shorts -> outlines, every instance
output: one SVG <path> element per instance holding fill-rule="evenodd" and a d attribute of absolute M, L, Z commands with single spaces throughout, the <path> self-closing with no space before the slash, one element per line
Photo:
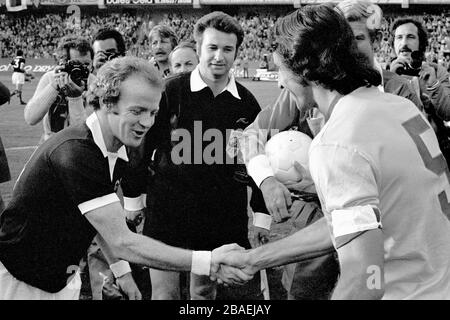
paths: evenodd
<path fill-rule="evenodd" d="M 188 192 L 184 190 L 175 191 L 170 183 L 156 183 L 157 187 L 147 194 L 152 196 L 147 198 L 147 211 L 144 225 L 143 234 L 172 246 L 195 250 L 211 250 L 225 244 L 236 243 L 246 248 L 250 248 L 248 237 L 248 221 L 246 197 L 246 188 L 243 197 L 236 198 L 232 201 L 222 201 L 225 197 L 221 194 L 213 191 L 203 192 Z"/>
<path fill-rule="evenodd" d="M 12 77 L 12 83 L 13 85 L 24 84 L 25 82 L 25 74 L 20 72 L 13 72 Z"/>
<path fill-rule="evenodd" d="M 0 261 L 0 300 L 79 300 L 81 285 L 80 271 L 77 271 L 71 281 L 67 285 L 67 286 L 57 293 L 50 293 L 29 285 L 24 282 L 17 279 L 8 271 Z"/>

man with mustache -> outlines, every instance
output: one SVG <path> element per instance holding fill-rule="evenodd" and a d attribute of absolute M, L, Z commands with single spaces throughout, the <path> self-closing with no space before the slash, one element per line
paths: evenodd
<path fill-rule="evenodd" d="M 450 236 L 449 207 L 448 202 L 450 189 L 448 169 L 431 127 L 421 112 L 407 99 L 379 91 L 381 76 L 357 51 L 350 26 L 341 15 L 326 4 L 304 7 L 278 21 L 275 28 L 277 47 L 273 60 L 280 68 L 278 81 L 291 91 L 294 96 L 303 95 L 304 87 L 310 87 L 319 110 L 325 115 L 326 123 L 313 140 L 309 152 L 310 171 L 320 199 L 325 218 L 285 238 L 246 252 L 231 252 L 229 257 L 234 256 L 234 265 L 247 266 L 246 272 L 253 273 L 259 269 L 303 260 L 323 254 L 334 247 L 339 254 L 340 276 L 332 294 L 333 299 L 448 299 L 450 295 L 450 266 L 448 257 Z"/>
<path fill-rule="evenodd" d="M 149 34 L 149 40 L 151 48 L 152 58 L 150 61 L 157 67 L 161 74 L 164 78 L 170 75 L 170 70 L 169 55 L 173 49 L 177 46 L 178 39 L 174 31 L 169 27 L 165 25 L 158 25 L 153 27 Z"/>
<path fill-rule="evenodd" d="M 427 48 L 428 40 L 427 32 L 421 23 L 411 18 L 401 18 L 394 21 L 391 28 L 391 32 L 393 35 L 393 42 L 392 44 L 397 58 L 391 62 L 391 70 L 399 74 L 406 74 L 414 77 L 409 77 L 414 83 L 418 83 L 417 89 L 420 93 L 420 97 L 424 105 L 426 111 L 438 137 L 440 147 L 447 161 L 450 162 L 450 145 L 448 129 L 442 121 L 450 121 L 450 88 L 449 73 L 441 66 L 435 63 L 425 62 L 425 52 Z"/>
<path fill-rule="evenodd" d="M 271 137 L 269 133 L 271 129 L 287 130 L 293 127 L 313 138 L 320 130 L 324 123 L 324 117 L 314 108 L 315 104 L 311 89 L 305 87 L 294 97 L 288 89 L 283 88 L 277 100 L 273 105 L 263 109 L 255 120 L 244 132 L 242 151 L 249 173 L 263 192 L 266 204 L 275 222 L 279 222 L 288 218 L 297 230 L 305 227 L 323 216 L 319 205 L 312 201 L 308 202 L 300 200 L 292 201 L 290 191 L 304 191 L 303 187 L 309 187 L 310 183 L 306 180 L 295 185 L 285 186 L 274 178 L 271 169 L 267 164 L 264 153 L 264 145 Z M 366 58 L 368 63 L 378 71 L 382 77 L 382 85 L 378 86 L 378 90 L 402 96 L 410 100 L 422 111 L 422 103 L 410 85 L 408 80 L 386 70 L 382 70 L 374 58 L 374 53 L 377 42 L 382 16 L 382 11 L 378 6 L 366 0 L 347 0 L 339 3 L 336 8 L 348 21 L 353 32 L 358 51 Z M 296 264 L 292 264 L 285 267 L 282 282 L 287 291 L 289 299 L 327 299 L 333 287 L 338 274 L 337 262 L 333 258 L 333 252 L 323 256 Z M 261 234 L 267 234 L 271 224 L 266 218 L 267 224 L 256 230 Z M 371 20 L 373 12 L 377 13 L 377 20 Z"/>

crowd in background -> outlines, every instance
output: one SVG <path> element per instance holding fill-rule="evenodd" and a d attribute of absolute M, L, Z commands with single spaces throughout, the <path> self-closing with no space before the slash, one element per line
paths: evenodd
<path fill-rule="evenodd" d="M 154 21 L 149 13 L 138 13 L 134 15 L 130 13 L 96 13 L 88 14 L 84 13 L 78 26 L 73 25 L 74 20 L 66 13 L 47 13 L 31 12 L 18 16 L 10 14 L 0 14 L 0 57 L 9 58 L 15 55 L 15 51 L 19 47 L 24 51 L 27 58 L 51 58 L 55 48 L 60 38 L 70 32 L 90 38 L 100 27 L 114 27 L 124 35 L 129 49 L 129 54 L 145 58 L 150 58 L 148 35 L 152 27 L 157 24 L 165 24 L 171 27 L 178 36 L 180 41 L 192 39 L 193 25 L 202 14 L 190 13 L 186 14 L 176 13 L 166 13 L 158 21 Z M 274 24 L 280 14 L 269 12 L 247 13 L 236 14 L 235 16 L 244 28 L 245 36 L 238 59 L 259 62 L 263 61 L 265 56 L 270 56 L 274 39 Z M 450 16 L 443 12 L 439 15 L 433 14 L 409 15 L 423 22 L 429 34 L 429 43 L 426 56 L 427 60 L 437 62 L 450 69 Z M 386 12 L 381 28 L 382 35 L 376 57 L 379 62 L 388 65 L 394 55 L 391 44 L 390 25 L 400 14 Z M 403 16 L 408 14 L 404 11 Z"/>

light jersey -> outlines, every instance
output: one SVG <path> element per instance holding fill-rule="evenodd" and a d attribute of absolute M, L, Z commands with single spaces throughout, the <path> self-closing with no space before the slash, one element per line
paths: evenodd
<path fill-rule="evenodd" d="M 384 256 L 385 290 L 384 299 L 450 299 L 450 206 L 447 200 L 450 196 L 449 175 L 446 162 L 441 153 L 433 130 L 414 104 L 405 98 L 381 92 L 375 87 L 358 89 L 340 99 L 335 106 L 328 121 L 313 141 L 310 150 L 310 171 L 316 186 L 335 246 L 339 247 L 345 240 L 362 231 L 381 227 L 384 239 Z"/>

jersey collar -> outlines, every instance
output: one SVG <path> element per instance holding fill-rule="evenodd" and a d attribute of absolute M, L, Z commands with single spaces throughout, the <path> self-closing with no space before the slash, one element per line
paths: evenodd
<path fill-rule="evenodd" d="M 96 113 L 94 111 L 86 120 L 86 124 L 92 133 L 93 139 L 95 143 L 101 151 L 104 157 L 113 158 L 120 158 L 128 163 L 129 160 L 127 154 L 126 149 L 123 144 L 116 153 L 107 151 L 106 145 L 102 134 L 100 125 L 99 120 Z"/>
<path fill-rule="evenodd" d="M 206 87 L 208 87 L 208 86 L 203 80 L 200 75 L 198 65 L 192 72 L 190 76 L 190 87 L 192 92 L 196 92 L 200 91 Z M 238 92 L 235 79 L 233 74 L 231 72 L 229 75 L 229 80 L 227 86 L 223 89 L 221 93 L 225 91 L 227 91 L 231 93 L 234 97 L 240 100 L 241 100 L 241 98 Z"/>

